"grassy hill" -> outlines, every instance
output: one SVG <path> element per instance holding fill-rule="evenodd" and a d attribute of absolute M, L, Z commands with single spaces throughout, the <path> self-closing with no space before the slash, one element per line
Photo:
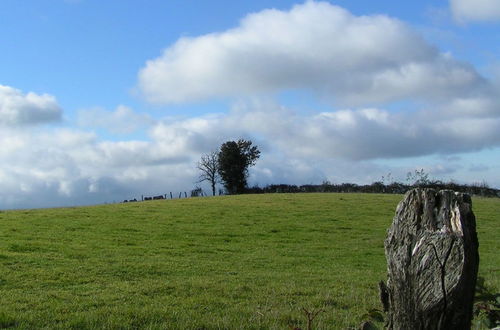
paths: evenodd
<path fill-rule="evenodd" d="M 385 278 L 386 268 L 383 246 L 386 230 L 390 226 L 396 205 L 403 196 L 363 194 L 269 194 L 186 199 L 59 209 L 8 211 L 0 212 L 0 327 L 85 329 L 90 328 L 210 329 L 214 328 L 287 329 L 289 325 L 305 327 L 305 318 L 302 309 L 323 309 L 314 322 L 317 328 L 340 329 L 359 324 L 360 318 L 369 308 L 379 308 L 377 282 Z M 500 199 L 473 199 L 480 242 L 480 274 L 493 291 L 500 292 L 500 229 L 499 225 Z"/>

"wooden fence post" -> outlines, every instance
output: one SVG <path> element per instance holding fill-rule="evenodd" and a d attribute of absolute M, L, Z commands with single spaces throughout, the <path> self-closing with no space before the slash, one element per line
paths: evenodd
<path fill-rule="evenodd" d="M 388 329 L 470 329 L 474 296 L 479 262 L 477 233 L 470 195 L 444 190 L 438 192 L 432 189 L 413 189 L 407 193 L 397 207 L 395 216 L 385 242 L 385 252 L 388 266 L 388 278 L 387 285 L 381 282 L 381 296 L 384 308 L 388 313 Z"/>

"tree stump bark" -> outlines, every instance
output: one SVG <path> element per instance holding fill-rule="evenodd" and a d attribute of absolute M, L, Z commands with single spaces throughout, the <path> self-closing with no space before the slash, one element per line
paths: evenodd
<path fill-rule="evenodd" d="M 407 193 L 397 207 L 395 216 L 385 242 L 385 251 L 388 267 L 388 278 L 387 285 L 381 284 L 381 297 L 388 315 L 388 329 L 470 329 L 474 296 L 479 262 L 477 233 L 470 195 L 445 190 L 437 192 L 432 189 L 413 189 Z"/>

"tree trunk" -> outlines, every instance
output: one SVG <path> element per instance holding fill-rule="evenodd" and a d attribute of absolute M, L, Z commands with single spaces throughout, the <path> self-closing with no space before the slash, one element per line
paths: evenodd
<path fill-rule="evenodd" d="M 469 329 L 472 317 L 472 309 L 479 262 L 477 234 L 471 200 L 468 195 L 446 190 L 437 192 L 432 189 L 413 189 L 407 193 L 397 207 L 395 216 L 385 242 L 385 250 L 388 267 L 388 277 L 387 286 L 381 285 L 382 297 L 386 297 L 384 307 L 388 312 L 388 329 Z"/>

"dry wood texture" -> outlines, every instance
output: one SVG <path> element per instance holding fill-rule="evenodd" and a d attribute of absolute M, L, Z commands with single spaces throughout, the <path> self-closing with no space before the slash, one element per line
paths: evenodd
<path fill-rule="evenodd" d="M 385 250 L 388 267 L 388 277 L 387 286 L 381 285 L 382 300 L 388 313 L 388 329 L 470 329 L 473 300 L 479 262 L 477 234 L 471 199 L 468 195 L 446 190 L 438 192 L 432 189 L 415 189 L 408 192 L 397 207 L 395 216 L 385 242 Z"/>

